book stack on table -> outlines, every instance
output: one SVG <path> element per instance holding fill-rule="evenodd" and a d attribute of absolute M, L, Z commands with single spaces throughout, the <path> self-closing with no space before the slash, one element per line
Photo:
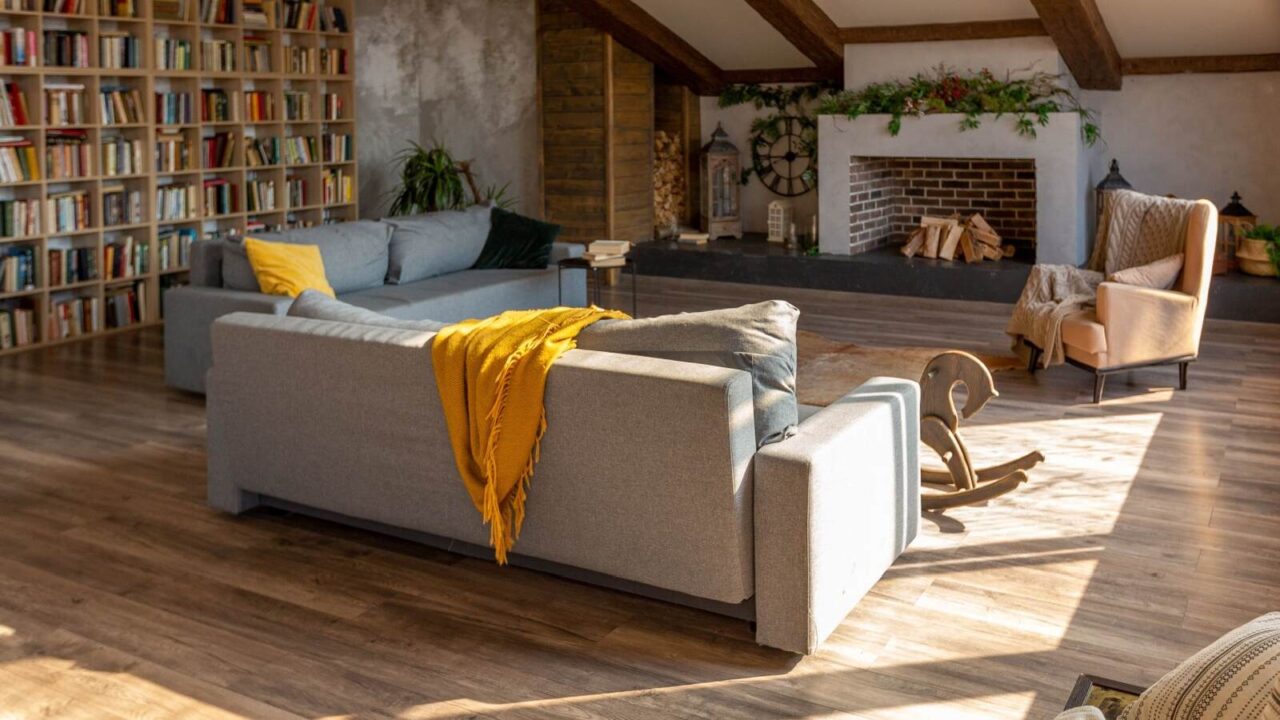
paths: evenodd
<path fill-rule="evenodd" d="M 626 265 L 626 256 L 631 248 L 631 243 L 627 241 L 605 240 L 599 240 L 589 243 L 588 248 L 583 257 L 592 267 L 603 268 L 622 267 Z"/>

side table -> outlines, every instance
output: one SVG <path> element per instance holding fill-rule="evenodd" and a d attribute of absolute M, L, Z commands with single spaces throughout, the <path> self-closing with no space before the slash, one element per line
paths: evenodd
<path fill-rule="evenodd" d="M 601 271 L 618 268 L 624 271 L 629 270 L 631 277 L 631 316 L 636 318 L 638 310 L 637 278 L 638 274 L 635 260 L 628 256 L 623 266 L 598 266 L 591 264 L 588 260 L 579 257 L 562 259 L 558 263 L 558 303 L 563 305 L 563 272 L 567 269 L 580 269 L 592 271 L 593 288 L 592 295 L 594 305 L 602 307 L 602 294 Z"/>

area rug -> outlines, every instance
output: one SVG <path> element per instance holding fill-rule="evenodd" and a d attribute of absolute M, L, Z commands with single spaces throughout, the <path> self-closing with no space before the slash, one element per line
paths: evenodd
<path fill-rule="evenodd" d="M 798 401 L 803 405 L 826 406 L 836 401 L 871 377 L 882 376 L 919 380 L 927 364 L 937 355 L 956 348 L 936 347 L 880 347 L 859 345 L 830 339 L 815 333 L 800 331 L 797 335 L 798 357 L 797 384 Z M 1013 355 L 997 355 L 974 353 L 993 373 L 1025 367 L 1024 361 Z"/>

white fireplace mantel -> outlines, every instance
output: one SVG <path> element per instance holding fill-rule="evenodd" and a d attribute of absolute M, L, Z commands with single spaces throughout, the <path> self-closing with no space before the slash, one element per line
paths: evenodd
<path fill-rule="evenodd" d="M 903 118 L 901 132 L 895 137 L 888 132 L 888 115 L 866 115 L 853 120 L 837 116 L 819 116 L 819 156 L 820 250 L 825 253 L 850 255 L 850 160 L 855 157 L 909 157 L 985 159 L 1034 159 L 1036 176 L 1037 263 L 1084 264 L 1088 254 L 1088 215 L 1091 198 L 1089 183 L 1089 151 L 1081 137 L 1081 118 L 1075 113 L 1053 113 L 1047 126 L 1037 126 L 1036 138 L 1018 135 L 1013 117 L 983 116 L 980 128 L 961 131 L 959 114 L 942 114 Z"/>

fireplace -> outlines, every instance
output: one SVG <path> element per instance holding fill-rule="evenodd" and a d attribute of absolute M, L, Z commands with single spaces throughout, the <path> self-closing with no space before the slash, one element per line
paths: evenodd
<path fill-rule="evenodd" d="M 855 157 L 849 159 L 849 214 L 850 252 L 855 254 L 903 242 L 919 224 L 922 216 L 946 217 L 955 213 L 965 217 L 978 212 L 1005 242 L 1016 247 L 1016 257 L 1034 261 L 1036 234 L 1036 179 L 1034 159 L 1013 158 L 1009 159 L 915 157 Z"/>
<path fill-rule="evenodd" d="M 1017 134 L 1010 117 L 984 116 L 980 128 L 960 130 L 956 115 L 939 114 L 904 119 L 898 136 L 888 132 L 888 116 L 870 115 L 852 119 L 824 115 L 819 118 L 819 240 L 822 253 L 841 255 L 859 254 L 902 241 L 924 216 L 980 213 L 1007 244 L 1015 246 L 1019 260 L 1080 265 L 1088 256 L 1088 221 L 1092 196 L 1088 176 L 1089 156 L 1081 137 L 1080 117 L 1071 113 L 1052 113 L 1048 125 L 1038 126 L 1035 138 Z"/>

